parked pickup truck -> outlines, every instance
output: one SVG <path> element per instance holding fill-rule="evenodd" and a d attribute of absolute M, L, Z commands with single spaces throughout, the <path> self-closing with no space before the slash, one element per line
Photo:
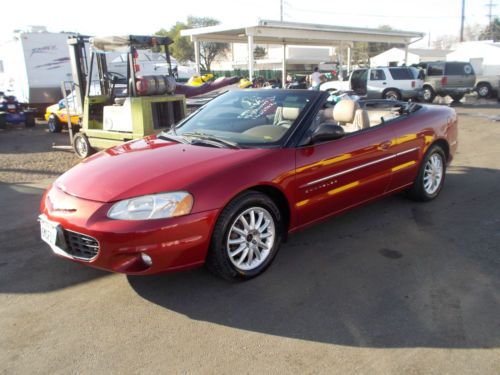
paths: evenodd
<path fill-rule="evenodd" d="M 365 97 L 369 99 L 391 99 L 395 100 L 408 99 L 416 99 L 421 96 L 423 84 L 423 79 L 419 74 L 419 70 L 413 67 L 378 67 L 372 68 L 355 69 L 352 73 L 348 81 L 332 81 L 321 84 L 320 89 L 324 91 L 351 90 L 357 94 Z"/>

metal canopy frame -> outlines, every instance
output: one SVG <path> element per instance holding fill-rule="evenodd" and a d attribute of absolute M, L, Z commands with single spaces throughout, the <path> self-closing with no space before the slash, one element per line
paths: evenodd
<path fill-rule="evenodd" d="M 260 20 L 257 25 L 230 27 L 221 25 L 182 30 L 181 35 L 190 37 L 194 44 L 195 50 L 195 61 L 198 74 L 200 73 L 200 61 L 199 42 L 247 43 L 248 47 L 248 61 L 249 79 L 253 78 L 254 68 L 253 50 L 255 44 L 277 44 L 283 46 L 282 72 L 282 83 L 286 81 L 286 45 L 311 46 L 348 46 L 348 70 L 350 70 L 350 49 L 352 42 L 380 42 L 405 44 L 405 63 L 408 55 L 408 45 L 423 38 L 424 33 L 418 32 L 395 30 L 386 31 L 378 29 L 348 27 L 267 20 Z"/>

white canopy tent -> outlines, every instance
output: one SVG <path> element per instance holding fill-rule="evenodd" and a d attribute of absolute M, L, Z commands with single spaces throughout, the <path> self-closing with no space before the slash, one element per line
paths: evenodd
<path fill-rule="evenodd" d="M 282 70 L 282 82 L 286 82 L 286 45 L 313 46 L 323 46 L 348 45 L 347 60 L 348 70 L 350 70 L 350 52 L 352 42 L 377 42 L 405 44 L 405 60 L 407 59 L 408 45 L 422 39 L 425 34 L 418 32 L 360 28 L 289 22 L 284 22 L 268 20 L 260 20 L 257 25 L 234 27 L 220 25 L 193 29 L 181 30 L 181 36 L 190 36 L 195 48 L 195 60 L 197 72 L 200 73 L 200 57 L 199 42 L 248 43 L 248 63 L 249 77 L 253 78 L 254 65 L 253 52 L 255 44 L 279 44 L 283 46 Z"/>

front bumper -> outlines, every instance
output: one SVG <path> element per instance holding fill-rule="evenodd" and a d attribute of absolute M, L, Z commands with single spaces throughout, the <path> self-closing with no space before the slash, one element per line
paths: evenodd
<path fill-rule="evenodd" d="M 42 199 L 41 208 L 42 216 L 50 221 L 59 224 L 63 239 L 65 233 L 70 232 L 95 239 L 98 244 L 98 250 L 95 256 L 88 259 L 76 256 L 74 252 L 67 248 L 63 240 L 57 242 L 55 246 L 51 246 L 54 253 L 65 258 L 97 268 L 114 272 L 146 275 L 190 268 L 203 264 L 209 247 L 212 230 L 219 210 L 214 210 L 168 219 L 137 221 L 111 220 L 105 216 L 112 204 L 86 200 L 74 197 L 53 187 L 46 192 Z M 151 258 L 153 264 L 148 264 L 141 259 L 143 253 Z"/>

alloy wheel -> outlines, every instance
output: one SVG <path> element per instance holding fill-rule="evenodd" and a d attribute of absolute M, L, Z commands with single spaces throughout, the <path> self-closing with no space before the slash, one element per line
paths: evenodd
<path fill-rule="evenodd" d="M 253 270 L 263 264 L 270 254 L 274 244 L 276 236 L 276 228 L 273 216 L 265 209 L 261 207 L 251 207 L 238 215 L 231 226 L 227 237 L 226 250 L 230 260 L 236 268 L 245 271 Z"/>
<path fill-rule="evenodd" d="M 87 155 L 88 151 L 87 143 L 86 143 L 84 138 L 80 137 L 79 137 L 75 140 L 76 144 L 76 147 L 79 155 L 83 156 Z"/>
<path fill-rule="evenodd" d="M 436 193 L 440 186 L 443 177 L 444 167 L 443 160 L 440 154 L 434 153 L 428 160 L 425 166 L 423 179 L 424 189 L 428 195 L 432 195 Z"/>

